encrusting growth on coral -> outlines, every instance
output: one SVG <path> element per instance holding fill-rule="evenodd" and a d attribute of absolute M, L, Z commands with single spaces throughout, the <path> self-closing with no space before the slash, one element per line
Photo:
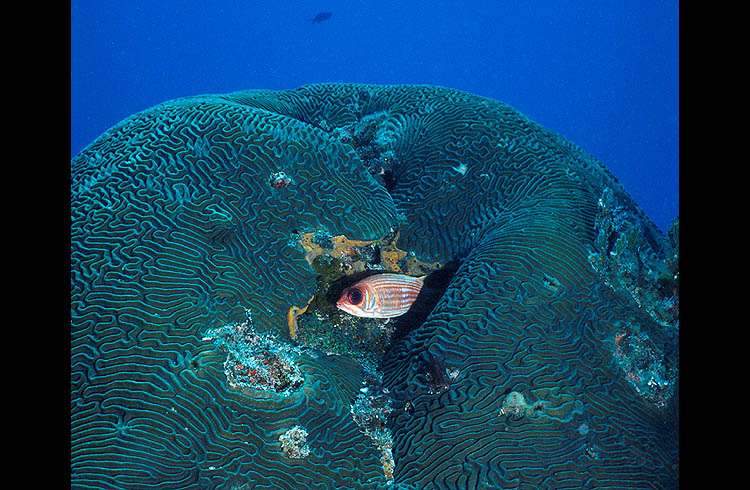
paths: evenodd
<path fill-rule="evenodd" d="M 589 262 L 607 286 L 624 298 L 630 298 L 656 325 L 647 334 L 646 325 L 631 319 L 617 320 L 613 322 L 614 331 L 608 339 L 614 362 L 624 374 L 628 382 L 639 394 L 659 407 L 664 407 L 673 394 L 677 376 L 675 362 L 668 363 L 667 359 L 673 358 L 666 352 L 677 353 L 676 342 L 679 324 L 679 220 L 674 222 L 666 239 L 649 238 L 645 225 L 638 216 L 619 203 L 611 189 L 605 188 L 598 202 L 599 209 L 595 222 L 597 233 L 593 249 L 589 254 Z M 659 337 L 661 341 L 655 342 L 654 337 Z"/>
<path fill-rule="evenodd" d="M 305 258 L 312 266 L 317 257 L 325 254 L 333 258 L 342 260 L 346 257 L 350 258 L 357 255 L 356 247 L 366 247 L 376 242 L 374 241 L 351 240 L 343 235 L 331 236 L 324 232 L 319 231 L 317 232 L 311 232 L 302 234 L 299 239 L 299 243 L 306 252 Z"/>
<path fill-rule="evenodd" d="M 288 311 L 287 316 L 287 324 L 289 331 L 290 337 L 295 340 L 297 336 L 297 317 L 303 314 L 308 310 L 309 304 L 313 301 L 314 297 L 313 295 L 304 307 L 291 306 Z"/>
<path fill-rule="evenodd" d="M 394 461 L 392 453 L 393 442 L 392 433 L 386 426 L 389 415 L 393 412 L 392 401 L 389 396 L 389 391 L 382 386 L 382 374 L 373 371 L 363 382 L 363 386 L 358 394 L 356 399 L 350 408 L 351 415 L 362 432 L 374 442 L 377 448 L 381 453 L 381 462 L 386 480 L 393 481 Z"/>
<path fill-rule="evenodd" d="M 276 172 L 271 174 L 269 178 L 269 184 L 275 189 L 281 189 L 286 187 L 292 183 L 292 179 L 284 172 Z"/>
<path fill-rule="evenodd" d="M 301 426 L 294 426 L 279 437 L 279 441 L 281 444 L 282 450 L 290 459 L 302 459 L 309 455 L 310 449 L 306 443 L 307 441 L 308 432 Z"/>
<path fill-rule="evenodd" d="M 669 365 L 664 354 L 636 322 L 615 322 L 615 334 L 610 340 L 613 350 L 614 361 L 624 374 L 629 384 L 646 399 L 653 402 L 659 407 L 664 407 L 673 394 L 676 377 L 676 366 Z"/>

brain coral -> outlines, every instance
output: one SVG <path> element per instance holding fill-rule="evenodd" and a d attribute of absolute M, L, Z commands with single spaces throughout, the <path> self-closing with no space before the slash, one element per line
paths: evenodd
<path fill-rule="evenodd" d="M 314 292 L 316 276 L 298 242 L 302 233 L 319 232 L 372 241 L 398 229 L 399 247 L 426 261 L 458 261 L 458 268 L 429 316 L 396 340 L 382 360 L 383 381 L 396 403 L 390 418 L 395 483 L 406 488 L 564 488 L 629 487 L 670 488 L 677 485 L 677 395 L 646 396 L 633 386 L 652 386 L 618 367 L 623 324 L 638 326 L 660 366 L 660 384 L 675 381 L 677 325 L 659 325 L 634 298 L 608 286 L 589 259 L 597 250 L 603 195 L 615 201 L 656 257 L 665 254 L 665 239 L 599 161 L 500 102 L 440 87 L 318 84 L 287 91 L 251 91 L 175 99 L 129 117 L 102 135 L 72 160 L 72 482 L 76 488 L 375 488 L 387 486 L 380 454 L 349 413 L 363 379 L 353 360 L 300 349 L 295 360 L 305 383 L 286 393 L 237 391 L 228 385 L 226 369 L 243 370 L 248 366 L 226 366 L 228 354 L 203 338 L 207 330 L 242 324 L 263 333 L 265 346 L 286 339 L 286 312 L 291 305 L 304 305 Z M 305 427 L 308 452 L 304 458 L 288 458 L 278 440 L 295 427 Z M 436 369 L 449 373 L 448 389 L 429 389 Z M 255 355 L 268 364 L 268 352 Z"/>

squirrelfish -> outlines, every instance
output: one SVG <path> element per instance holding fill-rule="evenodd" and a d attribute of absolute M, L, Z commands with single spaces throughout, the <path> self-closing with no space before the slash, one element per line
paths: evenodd
<path fill-rule="evenodd" d="M 415 301 L 423 285 L 423 277 L 414 277 L 401 274 L 389 273 L 384 273 L 366 277 L 343 291 L 336 304 L 337 308 L 355 316 L 373 318 L 390 318 L 400 316 L 407 312 Z"/>

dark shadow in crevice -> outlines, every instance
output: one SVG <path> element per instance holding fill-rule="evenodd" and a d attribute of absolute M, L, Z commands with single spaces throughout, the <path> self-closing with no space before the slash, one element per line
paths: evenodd
<path fill-rule="evenodd" d="M 440 269 L 433 272 L 425 277 L 424 284 L 415 302 L 407 313 L 392 320 L 395 328 L 391 338 L 391 349 L 402 339 L 415 329 L 425 322 L 427 318 L 440 300 L 447 289 L 460 265 L 460 260 L 454 260 L 447 263 Z"/>
<path fill-rule="evenodd" d="M 393 171 L 389 169 L 383 171 L 382 177 L 383 185 L 387 192 L 391 194 L 396 185 L 396 179 Z"/>

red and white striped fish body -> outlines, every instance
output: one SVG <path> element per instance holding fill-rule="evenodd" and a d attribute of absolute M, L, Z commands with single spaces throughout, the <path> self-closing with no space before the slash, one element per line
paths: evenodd
<path fill-rule="evenodd" d="M 355 316 L 373 318 L 391 318 L 400 316 L 407 312 L 415 301 L 423 285 L 423 278 L 391 273 L 384 273 L 367 277 L 344 290 L 336 304 L 339 309 Z"/>

